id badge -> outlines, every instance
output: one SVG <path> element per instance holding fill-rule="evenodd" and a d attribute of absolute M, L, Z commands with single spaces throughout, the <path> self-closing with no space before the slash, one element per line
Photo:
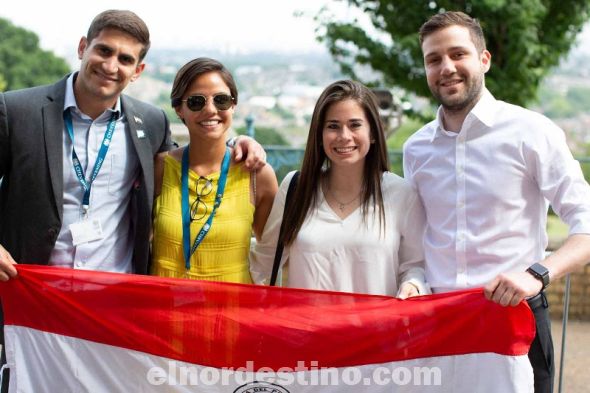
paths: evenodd
<path fill-rule="evenodd" d="M 81 244 L 99 240 L 103 238 L 103 233 L 101 225 L 100 220 L 96 219 L 88 219 L 69 225 L 69 228 L 71 232 L 74 246 Z"/>

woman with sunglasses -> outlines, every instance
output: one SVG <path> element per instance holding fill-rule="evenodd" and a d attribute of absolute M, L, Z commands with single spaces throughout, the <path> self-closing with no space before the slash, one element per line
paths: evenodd
<path fill-rule="evenodd" d="M 248 265 L 248 255 L 252 231 L 260 237 L 268 216 L 278 185 L 273 170 L 268 164 L 257 172 L 248 172 L 242 164 L 231 161 L 231 148 L 226 146 L 227 133 L 232 124 L 234 108 L 238 101 L 236 84 L 230 72 L 218 61 L 207 58 L 197 58 L 184 65 L 178 72 L 174 81 L 171 96 L 171 103 L 177 114 L 188 129 L 190 139 L 189 144 L 159 158 L 156 162 L 155 192 L 156 196 L 155 206 L 152 274 L 167 277 L 179 277 L 228 282 L 251 283 Z"/>
<path fill-rule="evenodd" d="M 290 224 L 284 227 L 280 241 L 284 244 L 281 266 L 288 258 L 289 264 L 286 286 L 291 287 L 406 297 L 430 292 L 424 280 L 422 243 L 425 221 L 423 209 L 418 195 L 405 180 L 390 172 L 383 128 L 379 115 L 375 95 L 362 84 L 352 81 L 339 81 L 328 86 L 317 101 L 313 114 L 301 171 L 295 190 L 285 210 L 286 195 L 293 173 L 287 175 L 280 187 L 262 237 L 251 256 L 251 272 L 255 283 L 269 283 L 282 221 Z"/>

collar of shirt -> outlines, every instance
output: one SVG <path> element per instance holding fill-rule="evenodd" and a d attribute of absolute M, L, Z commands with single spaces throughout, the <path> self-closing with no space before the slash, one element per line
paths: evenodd
<path fill-rule="evenodd" d="M 496 99 L 493 96 L 485 87 L 482 96 L 466 117 L 461 132 L 474 121 L 477 120 L 489 128 L 493 127 L 496 114 L 498 108 Z M 444 135 L 453 137 L 458 135 L 460 133 L 448 131 L 444 128 L 442 120 L 443 112 L 442 106 L 439 106 L 436 117 L 433 124 L 434 128 L 430 142 L 433 142 L 438 137 Z"/>
<path fill-rule="evenodd" d="M 74 71 L 68 78 L 66 82 L 66 87 L 64 103 L 64 112 L 71 108 L 78 114 L 82 117 L 82 116 L 87 117 L 79 108 L 77 104 L 74 92 L 74 82 L 76 78 L 78 73 Z M 110 108 L 105 111 L 109 115 L 108 117 L 109 119 L 112 113 L 116 113 L 116 117 L 117 121 L 121 116 L 121 98 L 119 97 L 116 103 L 114 108 Z M 104 116 L 104 112 L 101 116 Z"/>

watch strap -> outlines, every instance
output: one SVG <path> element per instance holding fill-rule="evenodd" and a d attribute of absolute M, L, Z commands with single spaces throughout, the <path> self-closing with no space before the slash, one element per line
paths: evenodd
<path fill-rule="evenodd" d="M 536 264 L 531 265 L 526 271 L 532 275 L 541 282 L 543 286 L 542 289 L 543 291 L 549 284 L 550 279 L 549 276 L 549 271 L 546 267 L 539 263 L 534 263 Z"/>

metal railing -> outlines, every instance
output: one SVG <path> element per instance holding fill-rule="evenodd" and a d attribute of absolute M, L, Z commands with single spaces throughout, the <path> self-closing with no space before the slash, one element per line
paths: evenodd
<path fill-rule="evenodd" d="M 285 175 L 280 176 L 279 174 L 284 173 L 285 174 L 292 170 L 300 169 L 300 164 L 303 158 L 304 153 L 304 149 L 281 146 L 264 146 L 267 153 L 267 158 L 269 163 L 273 168 L 280 182 Z M 394 150 L 390 149 L 388 152 L 392 171 L 401 176 L 403 175 L 402 163 L 403 155 L 402 150 Z M 585 174 L 587 182 L 590 178 L 590 157 L 576 157 L 576 159 L 580 164 Z"/>

